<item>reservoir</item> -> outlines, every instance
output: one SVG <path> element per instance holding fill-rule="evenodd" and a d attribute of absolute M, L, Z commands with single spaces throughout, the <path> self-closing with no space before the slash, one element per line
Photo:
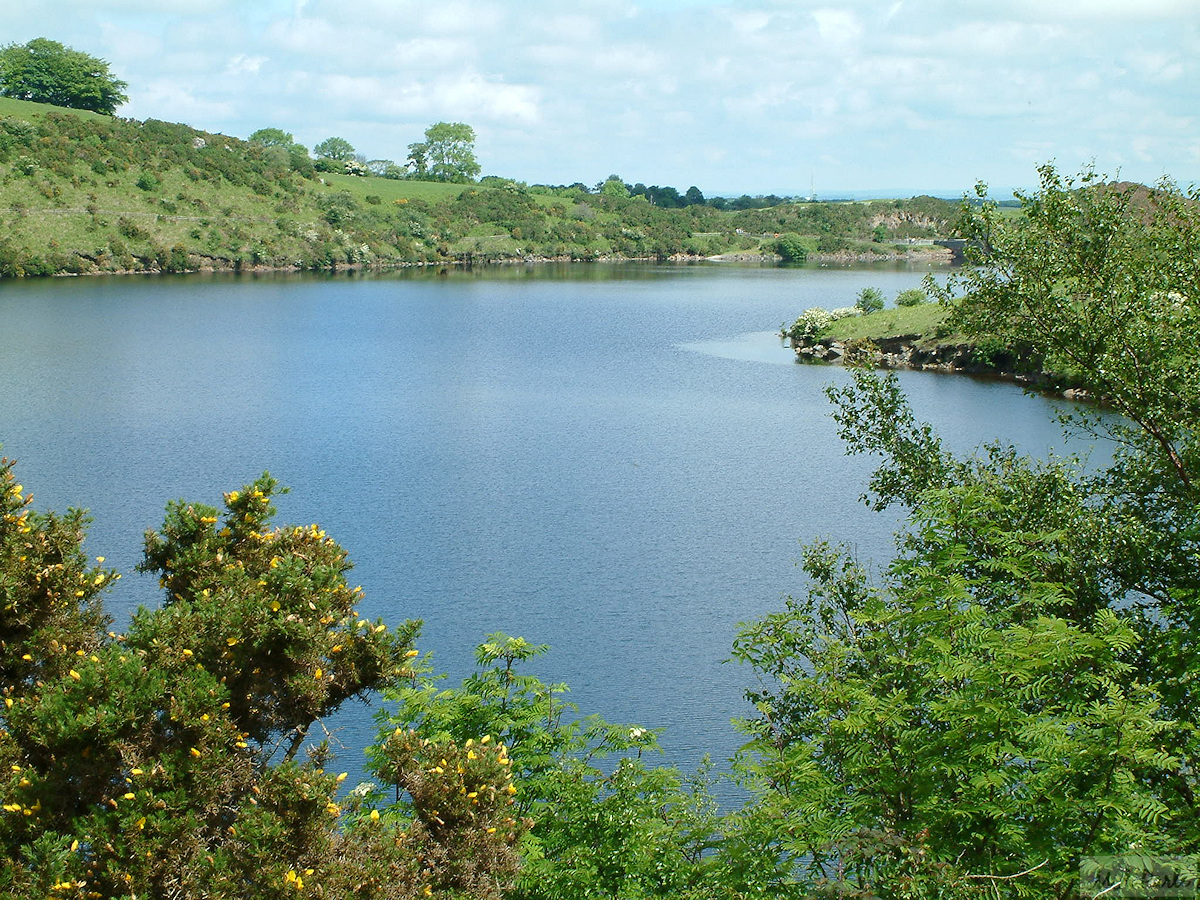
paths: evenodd
<path fill-rule="evenodd" d="M 862 287 L 878 287 L 888 299 L 920 283 L 925 272 L 902 268 L 787 268 L 594 264 L 407 271 L 382 275 L 291 275 L 49 279 L 0 283 L 0 445 L 39 509 L 88 508 L 94 519 L 86 550 L 125 574 L 106 600 L 119 630 L 136 607 L 160 602 L 156 578 L 135 574 L 145 529 L 160 526 L 165 502 L 179 497 L 219 506 L 222 495 L 268 470 L 292 491 L 277 499 L 276 524 L 319 524 L 349 551 L 367 618 L 425 620 L 419 646 L 454 685 L 471 670 L 473 647 L 497 630 L 552 646 L 531 671 L 549 682 L 566 682 L 581 712 L 662 730 L 668 760 L 691 769 L 705 752 L 725 760 L 741 742 L 729 719 L 751 712 L 741 697 L 753 673 L 726 661 L 738 624 L 780 608 L 784 596 L 802 591 L 800 545 L 818 536 L 850 544 L 862 560 L 880 569 L 889 557 L 897 516 L 870 512 L 860 501 L 873 461 L 842 454 L 822 387 L 846 378 L 841 369 L 797 365 L 774 333 L 806 308 L 850 306 Z M 1065 445 L 1055 418 L 1058 401 L 1027 395 L 1011 384 L 907 371 L 899 375 L 918 417 L 933 423 L 957 451 L 999 438 L 1036 454 Z M 359 704 L 328 722 L 350 768 L 374 732 L 369 709 Z"/>

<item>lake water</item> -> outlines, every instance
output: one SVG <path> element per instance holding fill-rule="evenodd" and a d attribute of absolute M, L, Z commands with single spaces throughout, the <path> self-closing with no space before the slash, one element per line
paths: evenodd
<path fill-rule="evenodd" d="M 120 628 L 136 605 L 158 603 L 156 580 L 133 573 L 145 528 L 160 525 L 165 501 L 180 497 L 219 505 L 221 495 L 268 470 L 293 491 L 278 501 L 278 523 L 319 523 L 350 552 L 368 617 L 425 620 L 420 646 L 457 679 L 469 670 L 473 646 L 497 629 L 553 646 L 535 673 L 568 684 L 581 711 L 662 729 L 670 759 L 690 768 L 705 751 L 726 759 L 740 742 L 729 718 L 749 712 L 741 697 L 752 673 L 725 662 L 738 624 L 780 607 L 784 595 L 799 590 L 799 544 L 819 535 L 856 545 L 862 558 L 886 562 L 896 519 L 871 513 L 859 501 L 872 463 L 842 455 L 821 387 L 845 377 L 839 369 L 797 365 L 773 332 L 808 306 L 850 306 L 862 286 L 878 286 L 888 297 L 919 284 L 924 272 L 897 268 L 790 269 L 705 266 L 579 265 L 406 272 L 381 275 L 57 279 L 0 283 L 0 441 L 39 508 L 88 507 L 95 519 L 87 549 L 126 573 L 107 602 Z M 1013 385 L 922 373 L 900 374 L 915 409 L 961 450 L 1001 437 L 1038 453 L 1062 443 L 1052 400 L 1025 395 Z M 373 731 L 367 710 L 358 706 L 333 722 L 350 765 Z"/>

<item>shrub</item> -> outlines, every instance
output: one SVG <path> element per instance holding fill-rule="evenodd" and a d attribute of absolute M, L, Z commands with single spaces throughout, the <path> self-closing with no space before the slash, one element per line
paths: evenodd
<path fill-rule="evenodd" d="M 884 300 L 882 292 L 878 288 L 868 287 L 863 289 L 859 292 L 855 306 L 864 314 L 868 314 L 884 309 Z"/>
<path fill-rule="evenodd" d="M 924 291 L 918 288 L 912 288 L 900 292 L 897 296 L 895 302 L 898 307 L 908 307 L 920 305 L 926 303 L 928 298 Z"/>
<path fill-rule="evenodd" d="M 806 261 L 808 253 L 808 248 L 799 234 L 793 232 L 780 235 L 775 244 L 775 252 L 781 256 L 785 263 L 797 263 Z"/>
<path fill-rule="evenodd" d="M 801 342 L 807 339 L 814 339 L 831 324 L 832 320 L 829 312 L 823 308 L 815 307 L 804 311 L 784 333 L 794 342 Z"/>

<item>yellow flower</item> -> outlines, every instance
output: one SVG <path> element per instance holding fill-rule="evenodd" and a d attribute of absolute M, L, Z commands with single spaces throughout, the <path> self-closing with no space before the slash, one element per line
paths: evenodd
<path fill-rule="evenodd" d="M 69 675 L 72 679 L 77 680 L 81 680 L 81 675 L 76 671 L 72 669 L 69 671 Z"/>
<path fill-rule="evenodd" d="M 371 821 L 376 822 L 379 820 L 380 816 L 378 810 L 373 809 L 370 814 Z"/>
<path fill-rule="evenodd" d="M 319 666 L 314 673 L 314 678 L 320 680 L 323 676 L 323 671 Z"/>
<path fill-rule="evenodd" d="M 202 755 L 200 750 L 195 747 L 191 747 L 189 753 L 194 757 L 199 757 Z"/>

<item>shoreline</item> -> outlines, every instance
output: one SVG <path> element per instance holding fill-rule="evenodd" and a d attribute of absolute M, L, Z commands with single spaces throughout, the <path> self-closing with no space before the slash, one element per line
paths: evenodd
<path fill-rule="evenodd" d="M 923 335 L 907 334 L 873 340 L 841 340 L 827 337 L 803 340 L 799 345 L 792 341 L 797 362 L 802 364 L 865 365 L 878 369 L 898 369 L 956 374 L 1013 382 L 1033 391 L 1073 401 L 1091 401 L 1095 399 L 1088 392 L 1076 387 L 1064 376 L 1043 370 L 1040 357 L 1027 348 L 1012 348 L 982 356 L 979 346 L 971 342 L 921 343 Z"/>
<path fill-rule="evenodd" d="M 3 277 L 0 282 L 21 279 L 114 276 L 212 274 L 250 274 L 322 272 L 326 273 L 367 271 L 376 272 L 412 268 L 422 268 L 446 266 L 570 264 L 670 263 L 693 264 L 700 263 L 782 265 L 782 256 L 772 253 L 737 252 L 709 256 L 694 254 L 677 253 L 666 257 L 653 256 L 635 257 L 612 255 L 583 259 L 567 255 L 551 257 L 539 256 L 512 256 L 426 260 L 402 260 L 369 263 L 358 262 L 319 267 L 232 262 L 224 265 L 214 264 L 214 257 L 200 257 L 206 261 L 195 266 L 177 270 L 155 267 L 135 269 L 106 269 L 94 268 L 80 272 L 59 271 L 48 275 L 34 274 Z M 836 253 L 810 255 L 806 262 L 795 267 L 839 265 L 848 266 L 889 262 L 908 262 L 935 265 L 950 265 L 950 253 L 855 253 L 841 251 Z"/>

